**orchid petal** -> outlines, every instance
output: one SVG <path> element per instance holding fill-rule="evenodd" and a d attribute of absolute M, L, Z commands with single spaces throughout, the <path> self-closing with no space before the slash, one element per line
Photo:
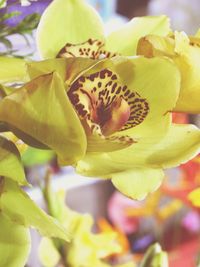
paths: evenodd
<path fill-rule="evenodd" d="M 72 164 L 82 157 L 85 153 L 86 149 L 86 139 L 84 130 L 69 100 L 65 91 L 65 87 L 63 82 L 55 72 L 38 77 L 2 100 L 0 106 L 0 120 L 7 123 L 12 129 L 15 134 L 26 143 L 35 147 L 44 148 L 51 148 L 57 153 L 59 160 L 66 164 Z"/>
<path fill-rule="evenodd" d="M 37 32 L 37 40 L 38 48 L 43 58 L 48 58 L 55 57 L 63 46 L 67 43 L 77 44 L 86 41 L 90 38 L 98 39 L 103 40 L 103 25 L 101 20 L 99 16 L 95 10 L 88 4 L 81 0 L 54 0 L 47 8 L 43 14 L 40 21 Z"/>
<path fill-rule="evenodd" d="M 137 169 L 137 168 L 133 170 L 129 170 L 122 172 L 111 174 L 112 182 L 115 187 L 121 192 L 125 195 L 133 199 L 141 200 L 145 198 L 149 193 L 153 192 L 160 186 L 162 181 L 164 177 L 164 172 L 160 169 L 146 169 L 148 168 L 141 169 Z"/>
<path fill-rule="evenodd" d="M 118 151 L 108 153 L 88 154 L 77 164 L 77 171 L 85 175 L 106 178 L 110 178 L 112 173 L 119 173 L 137 168 L 143 168 L 147 167 L 152 168 L 168 168 L 177 166 L 189 160 L 197 155 L 200 151 L 200 130 L 192 125 L 172 125 L 165 136 L 159 139 L 151 137 L 142 139 L 128 148 Z"/>
<path fill-rule="evenodd" d="M 58 58 L 54 59 L 50 59 L 42 61 L 37 62 L 33 62 L 27 63 L 27 71 L 30 78 L 31 79 L 33 79 L 39 76 L 49 73 L 56 72 L 61 78 L 64 81 L 68 84 L 72 83 L 74 79 L 78 77 L 81 73 L 89 69 L 99 62 L 99 60 L 92 60 L 88 58 L 71 58 L 65 59 L 61 58 Z"/>
<path fill-rule="evenodd" d="M 144 17 L 140 17 L 136 18 L 133 19 L 120 29 L 116 31 L 111 33 L 106 39 L 106 48 L 107 50 L 112 52 L 116 52 L 122 55 L 128 56 L 135 55 L 136 53 L 137 44 L 140 38 L 148 34 L 155 34 L 163 36 L 166 36 L 170 31 L 169 19 L 165 16 L 156 16 L 154 17 L 148 16 Z"/>
<path fill-rule="evenodd" d="M 200 151 L 200 130 L 193 125 L 179 125 L 173 124 L 166 136 L 154 147 L 152 155 L 148 158 L 148 163 L 155 164 L 164 168 L 168 168 L 177 166 L 186 162 L 196 156 Z"/>

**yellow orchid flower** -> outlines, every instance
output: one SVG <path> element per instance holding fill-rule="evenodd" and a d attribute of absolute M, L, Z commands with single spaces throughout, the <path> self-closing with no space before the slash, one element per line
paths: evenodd
<path fill-rule="evenodd" d="M 200 80 L 199 76 L 200 68 L 200 37 L 198 33 L 195 36 L 189 37 L 183 32 L 175 32 L 174 34 L 166 37 L 162 37 L 157 35 L 149 35 L 144 37 L 139 41 L 137 51 L 137 55 L 143 55 L 147 57 L 157 57 L 164 56 L 169 58 L 175 63 L 179 70 L 181 74 L 181 86 L 180 95 L 175 108 L 174 107 L 174 111 L 180 112 L 195 113 L 200 113 Z"/>
<path fill-rule="evenodd" d="M 135 18 L 118 30 L 105 37 L 103 23 L 99 15 L 91 6 L 87 4 L 85 0 L 54 0 L 46 9 L 41 18 L 37 31 L 37 35 L 36 39 L 39 52 L 43 59 L 59 57 L 83 57 L 95 59 L 106 57 L 111 57 L 117 54 L 122 55 L 132 55 L 136 54 L 137 43 L 140 38 L 148 34 L 157 34 L 165 37 L 170 31 L 169 19 L 165 16 L 145 17 Z M 27 81 L 26 61 L 18 58 L 12 58 L 0 57 L 0 82 Z"/>
<path fill-rule="evenodd" d="M 82 58 L 54 59 L 29 64 L 28 70 L 31 81 L 2 99 L 0 106 L 0 120 L 5 123 L 18 137 L 31 146 L 53 150 L 57 153 L 60 164 L 65 165 L 75 164 L 77 171 L 85 175 L 111 178 L 114 185 L 122 192 L 130 197 L 140 199 L 145 197 L 147 193 L 154 191 L 161 184 L 163 177 L 162 169 L 175 166 L 195 156 L 199 151 L 200 134 L 198 129 L 190 125 L 177 125 L 171 124 L 171 115 L 168 111 L 173 110 L 179 95 L 180 75 L 175 65 L 167 59 L 161 58 L 125 57 L 114 57 L 110 59 L 96 60 Z"/>
<path fill-rule="evenodd" d="M 172 61 L 164 58 L 150 58 L 126 56 L 115 56 L 111 53 L 126 55 L 132 55 L 140 37 L 151 31 L 165 36 L 169 31 L 168 20 L 164 17 L 141 18 L 131 22 L 122 30 L 125 34 L 132 33 L 132 37 L 126 39 L 122 46 L 116 38 L 121 39 L 121 34 L 115 33 L 109 37 L 105 46 L 101 43 L 104 39 L 101 22 L 92 8 L 80 0 L 55 0 L 46 10 L 41 20 L 37 35 L 37 39 L 40 52 L 44 57 L 65 57 L 49 59 L 41 62 L 29 63 L 27 69 L 30 81 L 1 100 L 0 107 L 0 121 L 6 124 L 12 132 L 26 143 L 34 147 L 54 150 L 61 165 L 74 165 L 79 173 L 89 176 L 94 176 L 111 179 L 113 184 L 123 193 L 132 198 L 141 199 L 159 187 L 163 178 L 163 168 L 169 168 L 189 160 L 199 152 L 200 142 L 200 132 L 195 126 L 171 124 L 171 116 L 170 111 L 174 110 L 180 93 L 180 74 L 178 69 Z M 87 42 L 92 44 L 91 52 L 86 43 L 81 46 L 80 42 Z"/>
<path fill-rule="evenodd" d="M 94 9 L 83 0 L 55 0 L 48 6 L 41 19 L 37 32 L 37 38 L 38 48 L 43 58 L 50 58 L 58 56 L 69 57 L 79 56 L 84 57 L 97 58 L 100 56 L 105 56 L 110 57 L 116 54 L 129 56 L 135 54 L 138 40 L 142 37 L 148 34 L 157 34 L 163 36 L 167 35 L 170 31 L 169 19 L 165 16 L 135 18 L 118 30 L 106 36 L 104 34 L 104 25 L 99 16 Z"/>

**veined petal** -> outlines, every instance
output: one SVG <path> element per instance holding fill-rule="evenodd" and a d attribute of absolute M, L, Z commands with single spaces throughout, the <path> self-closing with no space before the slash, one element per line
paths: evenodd
<path fill-rule="evenodd" d="M 56 57 L 61 48 L 67 43 L 78 44 L 86 41 L 90 38 L 98 39 L 100 40 L 104 39 L 103 34 L 103 24 L 99 16 L 95 10 L 89 5 L 82 0 L 55 0 L 48 7 L 43 14 L 38 27 L 37 34 L 37 40 L 38 48 L 43 58 L 47 58 Z"/>
<path fill-rule="evenodd" d="M 63 82 L 55 72 L 38 77 L 2 100 L 0 106 L 0 120 L 7 123 L 18 137 L 23 140 L 29 145 L 41 148 L 51 148 L 57 153 L 59 160 L 66 164 L 73 164 L 85 154 L 86 148 L 86 138 L 85 133 L 79 119 L 70 102 L 65 91 L 65 87 Z"/>
<path fill-rule="evenodd" d="M 164 172 L 160 169 L 150 169 L 146 168 L 142 169 L 137 169 L 136 167 L 136 169 L 112 174 L 111 176 L 113 185 L 121 192 L 125 195 L 133 199 L 141 200 L 145 198 L 148 194 L 156 190 L 160 185 L 164 177 Z"/>
<path fill-rule="evenodd" d="M 3 267 L 16 267 L 23 266 L 26 264 L 27 260 L 30 250 L 31 246 L 31 242 L 29 230 L 23 226 L 16 223 L 12 221 L 6 216 L 1 211 L 0 216 L 0 230 L 1 228 L 0 235 L 0 266 Z"/>
<path fill-rule="evenodd" d="M 136 53 L 137 44 L 140 38 L 148 34 L 155 34 L 163 36 L 165 36 L 170 32 L 170 28 L 169 19 L 165 16 L 156 16 L 154 17 L 148 16 L 144 17 L 140 17 L 136 18 L 133 19 L 120 29 L 110 34 L 106 39 L 106 50 L 111 51 L 119 53 L 119 54 L 128 56 L 135 55 Z"/>
<path fill-rule="evenodd" d="M 199 74 L 200 68 L 200 38 L 194 37 L 188 38 L 185 33 L 181 32 L 175 32 L 174 37 L 165 37 L 165 38 L 153 35 L 147 36 L 141 39 L 139 42 L 137 51 L 139 55 L 144 55 L 147 57 L 166 56 L 172 59 L 178 68 L 181 74 L 181 88 L 179 97 L 174 111 L 180 112 L 195 113 L 200 113 L 200 78 Z"/>
<path fill-rule="evenodd" d="M 0 82 L 3 83 L 14 82 L 21 81 L 25 81 L 27 80 L 26 67 L 26 61 L 22 59 L 16 58 L 0 57 Z"/>

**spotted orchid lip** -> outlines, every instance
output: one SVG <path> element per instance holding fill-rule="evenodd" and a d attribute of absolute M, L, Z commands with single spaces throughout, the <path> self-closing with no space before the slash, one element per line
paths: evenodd
<path fill-rule="evenodd" d="M 80 118 L 89 128 L 91 134 L 97 134 L 101 136 L 108 137 L 116 132 L 121 132 L 136 126 L 144 121 L 149 112 L 149 103 L 135 91 L 129 90 L 127 86 L 120 83 L 117 74 L 108 69 L 103 69 L 100 71 L 86 76 L 82 75 L 71 85 L 68 94 L 70 100 L 74 106 Z M 131 142 L 129 138 L 127 142 Z"/>
<path fill-rule="evenodd" d="M 74 44 L 68 43 L 61 49 L 57 55 L 57 58 L 61 58 L 78 57 L 82 57 L 94 59 L 111 58 L 117 56 L 115 55 L 119 55 L 116 53 L 110 52 L 104 49 L 105 43 L 102 41 L 94 39 L 88 39 L 87 41 L 79 44 Z"/>

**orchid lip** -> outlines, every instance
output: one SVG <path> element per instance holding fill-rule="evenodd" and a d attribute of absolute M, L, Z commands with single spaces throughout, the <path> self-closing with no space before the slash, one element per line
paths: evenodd
<path fill-rule="evenodd" d="M 103 69 L 98 72 L 85 76 L 80 76 L 76 81 L 71 84 L 68 94 L 70 100 L 74 106 L 84 126 L 87 125 L 87 130 L 89 129 L 91 134 L 108 137 L 116 132 L 123 131 L 138 125 L 144 121 L 149 112 L 149 103 L 135 91 L 128 89 L 127 85 L 122 85 L 119 81 L 118 75 L 109 69 Z M 130 142 L 129 138 L 128 142 Z"/>
<path fill-rule="evenodd" d="M 86 40 L 88 41 L 78 44 L 74 44 L 68 43 L 61 49 L 57 55 L 57 58 L 62 58 L 79 57 L 83 57 L 87 58 L 96 59 L 111 58 L 116 56 L 119 54 L 111 52 L 104 49 L 105 44 L 103 41 L 91 39 Z"/>

